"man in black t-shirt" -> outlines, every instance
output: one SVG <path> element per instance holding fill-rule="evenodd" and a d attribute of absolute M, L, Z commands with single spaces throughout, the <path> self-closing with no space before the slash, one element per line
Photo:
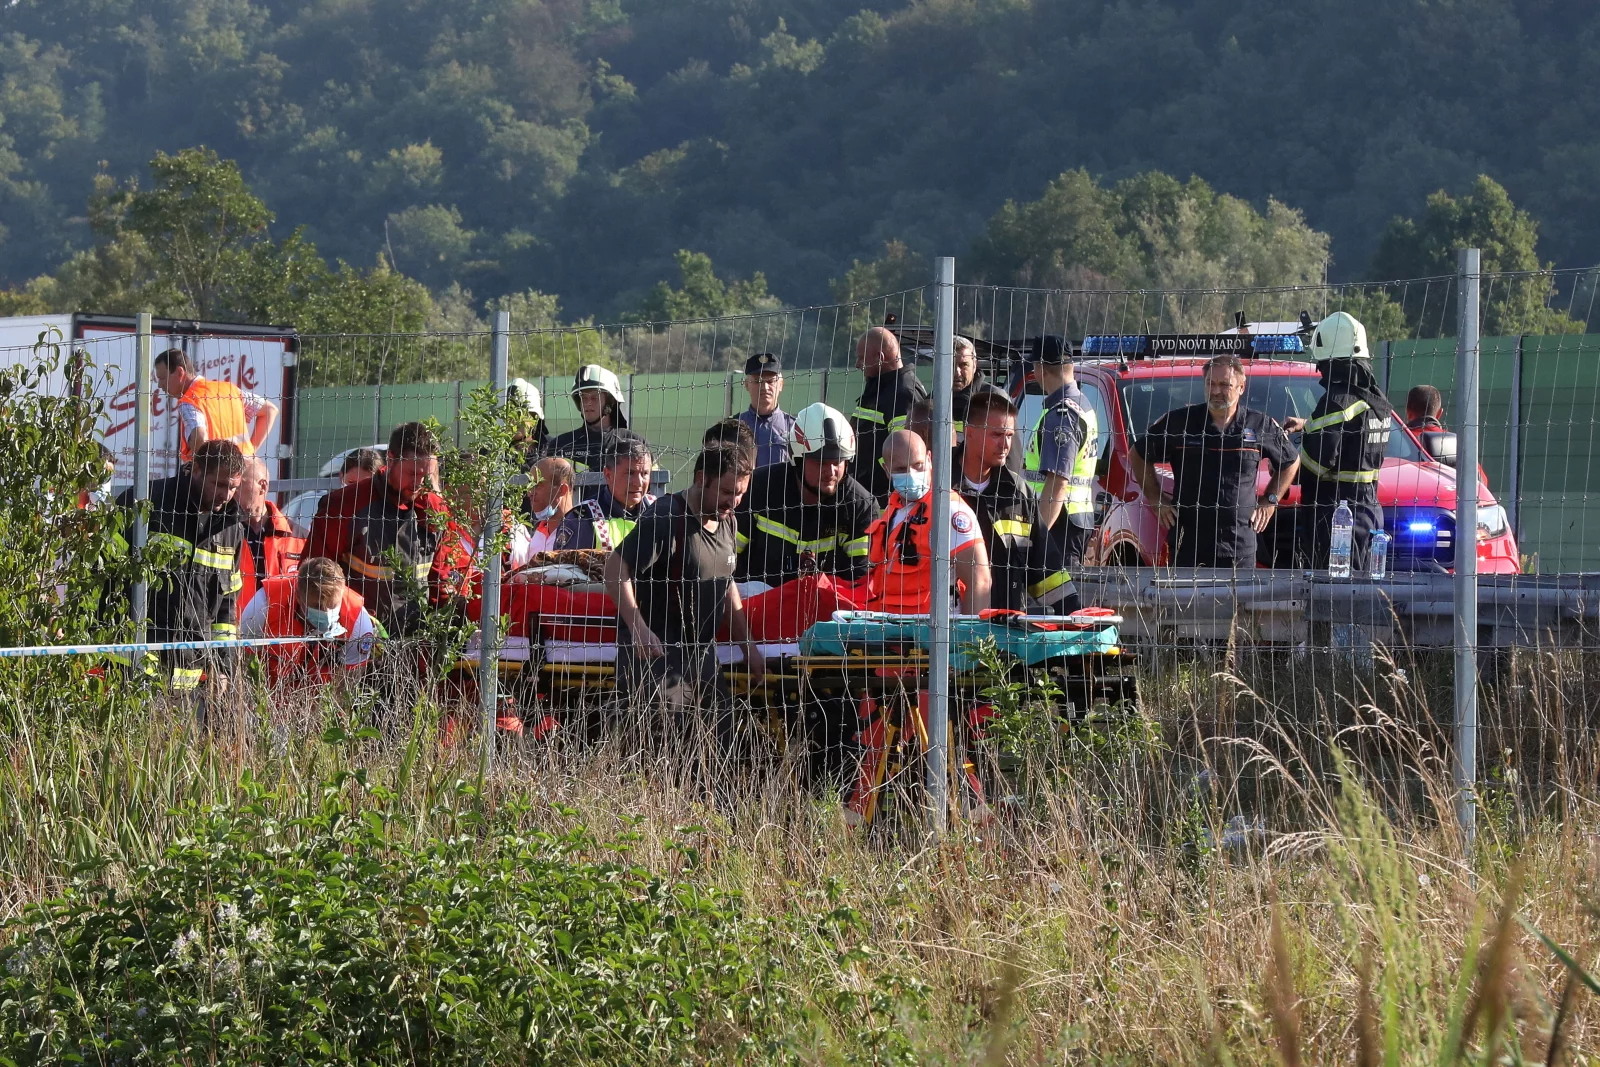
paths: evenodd
<path fill-rule="evenodd" d="M 1256 537 L 1266 527 L 1299 467 L 1298 455 L 1282 426 L 1269 416 L 1240 405 L 1247 378 L 1240 358 L 1225 354 L 1210 359 L 1204 373 L 1207 402 L 1174 409 L 1156 420 L 1130 451 L 1130 464 L 1148 502 L 1155 506 L 1161 527 L 1168 531 L 1168 563 L 1181 567 L 1254 568 L 1257 554 Z M 1164 499 L 1155 466 L 1159 463 L 1170 463 L 1175 481 L 1172 500 Z M 1274 474 L 1263 495 L 1256 496 L 1257 474 L 1264 458 Z"/>
<path fill-rule="evenodd" d="M 691 488 L 656 501 L 608 559 L 604 574 L 607 591 L 619 609 L 618 687 L 635 706 L 658 706 L 676 718 L 703 707 L 716 708 L 718 740 L 726 746 L 731 728 L 727 690 L 721 683 L 716 654 L 716 633 L 725 614 L 733 640 L 742 646 L 752 683 L 763 679 L 766 665 L 749 634 L 738 590 L 732 580 L 736 559 L 734 510 L 748 487 L 753 468 L 752 456 L 736 446 L 719 445 L 706 448 L 696 460 Z"/>

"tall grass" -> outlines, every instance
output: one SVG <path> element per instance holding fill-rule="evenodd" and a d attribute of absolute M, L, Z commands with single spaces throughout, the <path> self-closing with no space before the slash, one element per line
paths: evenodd
<path fill-rule="evenodd" d="M 918 1062 L 1369 1063 L 1530 1062 L 1594 1054 L 1600 1007 L 1540 935 L 1585 965 L 1600 955 L 1594 906 L 1596 776 L 1580 698 L 1591 666 L 1575 655 L 1511 664 L 1486 695 L 1486 750 L 1494 756 L 1479 844 L 1468 856 L 1450 813 L 1454 798 L 1434 709 L 1442 693 L 1424 661 L 1358 668 L 1331 658 L 1289 662 L 1194 652 L 1145 662 L 1144 696 L 1159 742 L 1029 752 L 1028 794 L 1000 807 L 1001 818 L 932 843 L 902 827 L 865 835 L 846 827 L 838 803 L 799 789 L 784 759 L 741 762 L 737 791 L 706 791 L 704 778 L 679 774 L 688 753 L 527 741 L 507 748 L 486 778 L 469 746 L 443 747 L 428 717 L 388 735 L 361 730 L 326 707 L 303 705 L 291 730 L 246 730 L 226 739 L 197 732 L 186 713 L 154 703 L 98 725 L 72 721 L 12 738 L 0 774 L 0 908 L 11 917 L 90 871 L 112 882 L 190 833 L 194 811 L 265 790 L 282 824 L 315 813 L 338 772 L 360 768 L 366 789 L 392 792 L 394 817 L 418 838 L 470 834 L 485 811 L 506 815 L 531 832 L 586 825 L 601 843 L 667 878 L 735 894 L 752 919 L 846 911 L 868 932 L 849 952 L 804 955 L 801 988 L 888 990 L 883 1007 Z M 790 1055 L 823 1063 L 884 1055 L 832 1030 L 821 1007 Z"/>

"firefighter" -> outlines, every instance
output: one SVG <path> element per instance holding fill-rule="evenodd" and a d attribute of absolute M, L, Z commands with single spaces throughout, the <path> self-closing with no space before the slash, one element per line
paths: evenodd
<path fill-rule="evenodd" d="M 1285 428 L 1303 433 L 1300 455 L 1301 514 L 1309 518 L 1310 530 L 1303 529 L 1302 543 L 1313 568 L 1327 567 L 1332 522 L 1339 500 L 1347 501 L 1353 516 L 1352 570 L 1366 570 L 1371 534 L 1383 527 L 1383 512 L 1378 499 L 1378 478 L 1386 456 L 1394 410 L 1371 372 L 1369 347 L 1364 326 L 1348 313 L 1338 312 L 1320 321 L 1313 332 L 1311 347 L 1325 392 L 1308 419 L 1286 419 Z"/>
<path fill-rule="evenodd" d="M 242 584 L 238 599 L 241 608 L 250 603 L 264 578 L 292 574 L 298 567 L 305 541 L 296 535 L 291 525 L 276 504 L 269 500 L 270 480 L 266 465 L 260 459 L 252 457 L 246 460 L 246 471 L 236 497 L 245 531 L 245 549 L 239 557 Z"/>
<path fill-rule="evenodd" d="M 881 506 L 887 501 L 891 490 L 888 477 L 878 461 L 886 436 L 892 432 L 904 428 L 912 406 L 929 395 L 913 368 L 903 365 L 898 338 L 887 328 L 875 327 L 864 334 L 857 343 L 856 365 L 865 375 L 864 389 L 852 418 L 852 426 L 859 447 L 851 469 L 852 476 L 874 494 Z"/>
<path fill-rule="evenodd" d="M 1060 541 L 1066 566 L 1081 566 L 1095 527 L 1094 482 L 1100 430 L 1094 409 L 1076 383 L 1070 347 L 1058 336 L 1043 336 L 1032 341 L 1032 362 L 1045 397 L 1041 415 L 1032 433 L 1025 460 L 1027 479 L 1040 497 L 1040 515 L 1045 529 Z"/>
<path fill-rule="evenodd" d="M 209 380 L 195 373 L 190 357 L 181 349 L 172 348 L 155 357 L 154 368 L 159 388 L 175 399 L 180 425 L 180 463 L 190 463 L 199 445 L 209 440 L 228 440 L 237 445 L 245 456 L 254 455 L 264 443 L 279 415 L 277 406 L 259 395 L 242 391 L 231 382 Z"/>
<path fill-rule="evenodd" d="M 898 614 L 927 615 L 932 603 L 932 460 L 923 441 L 907 429 L 889 433 L 883 444 L 883 465 L 892 487 L 888 508 L 869 528 L 869 610 Z M 973 509 L 953 490 L 950 502 L 950 572 L 963 614 L 976 615 L 989 606 L 991 579 L 987 552 Z"/>
<path fill-rule="evenodd" d="M 1251 409 L 1241 402 L 1248 384 L 1243 362 L 1234 354 L 1212 356 L 1203 372 L 1206 402 L 1174 408 L 1154 421 L 1128 453 L 1130 469 L 1166 535 L 1168 564 L 1176 567 L 1253 568 L 1257 564 L 1258 536 L 1268 527 L 1300 464 L 1285 429 L 1264 412 Z M 1163 463 L 1171 466 L 1173 488 L 1172 499 L 1165 498 L 1156 465 Z M 1264 459 L 1272 472 L 1264 494 L 1257 495 L 1258 473 Z"/>
<path fill-rule="evenodd" d="M 982 391 L 993 388 L 986 376 L 979 368 L 975 345 L 968 337 L 956 335 L 953 345 L 952 382 L 952 427 L 955 441 L 959 443 L 962 439 L 969 404 L 972 398 Z"/>
<path fill-rule="evenodd" d="M 613 450 L 607 454 L 604 467 L 605 484 L 595 499 L 582 501 L 575 505 L 562 522 L 552 543 L 552 550 L 589 549 L 614 550 L 632 529 L 643 513 L 656 499 L 648 492 L 652 467 L 652 456 L 643 438 L 631 435 L 617 441 Z"/>
<path fill-rule="evenodd" d="M 819 402 L 800 410 L 791 423 L 787 445 L 791 462 L 759 468 L 737 513 L 739 566 L 737 574 L 741 581 L 759 581 L 776 587 L 805 573 L 817 572 L 852 584 L 867 574 L 868 527 L 881 514 L 876 499 L 845 469 L 856 454 L 856 437 L 841 412 Z"/>
<path fill-rule="evenodd" d="M 532 466 L 543 455 L 548 438 L 545 415 L 540 390 L 525 379 L 517 377 L 508 384 L 506 400 L 508 412 L 515 421 L 512 446 L 524 459 L 526 466 Z"/>
<path fill-rule="evenodd" d="M 370 661 L 377 629 L 360 595 L 349 588 L 338 565 L 325 557 L 305 559 L 297 573 L 268 577 L 241 612 L 240 635 L 245 639 L 265 638 L 316 637 L 321 641 L 272 646 L 256 649 L 256 658 L 262 663 L 269 686 L 323 685 L 365 666 Z"/>
<path fill-rule="evenodd" d="M 196 449 L 191 465 L 174 476 L 151 484 L 146 555 L 157 563 L 158 572 L 148 584 L 148 639 L 152 642 L 188 642 L 236 639 L 236 605 L 240 584 L 239 557 L 246 533 L 234 499 L 245 473 L 245 458 L 238 445 L 229 440 L 203 441 Z M 137 666 L 164 677 L 175 691 L 194 691 L 200 684 L 208 658 L 196 651 L 171 651 L 147 657 Z M 130 511 L 137 506 L 131 487 L 117 498 L 117 506 Z M 225 685 L 219 672 L 212 680 Z"/>
<path fill-rule="evenodd" d="M 582 426 L 558 435 L 547 442 L 543 454 L 568 458 L 578 473 L 602 470 L 621 438 L 639 436 L 629 432 L 620 382 L 615 373 L 597 364 L 589 364 L 580 368 L 576 373 L 570 395 L 583 420 Z"/>
<path fill-rule="evenodd" d="M 460 585 L 455 576 L 438 573 L 438 563 L 461 539 L 437 490 L 438 446 L 432 432 L 419 421 L 397 425 L 389 440 L 383 469 L 371 479 L 335 490 L 321 501 L 304 548 L 304 559 L 322 555 L 342 565 L 350 584 L 388 634 L 402 637 L 414 635 L 421 620 L 422 603 L 412 594 L 418 582 L 428 590 L 430 600 L 448 597 Z M 393 568 L 395 554 L 416 582 L 402 583 Z"/>
<path fill-rule="evenodd" d="M 1057 611 L 1068 615 L 1082 606 L 1062 557 L 1060 540 L 1051 537 L 1040 517 L 1037 493 L 1006 464 L 1015 441 L 1016 411 L 1009 398 L 998 390 L 988 389 L 977 392 L 968 402 L 965 440 L 956 454 L 957 490 L 976 515 L 989 558 L 991 585 L 990 607 L 1030 613 Z"/>

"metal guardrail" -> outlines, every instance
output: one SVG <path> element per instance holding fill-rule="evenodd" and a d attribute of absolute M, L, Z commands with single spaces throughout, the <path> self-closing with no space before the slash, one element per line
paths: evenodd
<path fill-rule="evenodd" d="M 1280 570 L 1233 571 L 1202 568 L 1138 568 L 1086 567 L 1073 573 L 1083 603 L 1114 609 L 1126 619 L 1121 632 L 1129 642 L 1234 641 L 1272 645 L 1327 644 L 1321 637 L 1330 626 L 1358 626 L 1372 642 L 1443 648 L 1452 646 L 1456 607 L 1453 575 L 1442 573 L 1400 573 L 1380 581 L 1368 579 L 1334 580 L 1315 572 Z M 1477 576 L 1478 647 L 1600 647 L 1600 572 L 1543 576 L 1483 575 Z"/>

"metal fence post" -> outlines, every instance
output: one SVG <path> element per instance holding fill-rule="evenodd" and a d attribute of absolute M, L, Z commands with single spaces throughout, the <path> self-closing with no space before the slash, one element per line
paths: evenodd
<path fill-rule="evenodd" d="M 952 428 L 953 348 L 955 297 L 954 258 L 941 256 L 937 261 L 933 394 L 932 562 L 927 726 L 928 730 L 927 785 L 931 834 L 938 836 L 946 830 L 949 801 L 948 793 L 949 739 L 948 706 L 950 690 L 950 525 L 953 433 Z"/>
<path fill-rule="evenodd" d="M 151 313 L 144 312 L 137 315 L 135 368 L 136 388 L 133 490 L 132 498 L 136 505 L 149 499 L 153 354 Z M 131 589 L 131 611 L 134 624 L 134 640 L 141 643 L 147 639 L 147 622 L 148 582 L 140 580 Z M 147 541 L 148 527 L 146 519 L 140 513 L 132 529 L 131 547 L 135 558 L 141 558 Z"/>
<path fill-rule="evenodd" d="M 1479 312 L 1480 250 L 1471 248 L 1458 251 L 1458 310 L 1456 392 L 1458 449 L 1456 502 L 1454 659 L 1455 747 L 1454 775 L 1457 792 L 1457 813 L 1465 844 L 1470 851 L 1475 835 L 1475 797 L 1477 706 L 1477 510 L 1478 506 L 1480 323 Z"/>
<path fill-rule="evenodd" d="M 1508 450 L 1509 454 L 1506 491 L 1509 526 L 1520 545 L 1522 530 L 1520 524 L 1520 511 L 1522 439 L 1522 415 L 1521 411 L 1523 359 L 1525 335 L 1519 335 L 1516 339 L 1513 355 L 1510 389 L 1510 420 Z"/>
<path fill-rule="evenodd" d="M 499 690 L 498 655 L 500 641 L 498 630 L 501 600 L 502 554 L 496 544 L 502 524 L 503 488 L 497 475 L 491 479 L 484 514 L 482 541 L 484 553 L 482 589 L 480 660 L 478 676 L 483 737 L 483 758 L 485 769 L 492 765 L 495 753 Z M 495 392 L 497 406 L 503 408 L 506 402 L 510 316 L 508 311 L 498 311 L 495 316 L 492 338 L 490 377 Z M 492 461 L 498 466 L 503 457 L 492 457 Z"/>

